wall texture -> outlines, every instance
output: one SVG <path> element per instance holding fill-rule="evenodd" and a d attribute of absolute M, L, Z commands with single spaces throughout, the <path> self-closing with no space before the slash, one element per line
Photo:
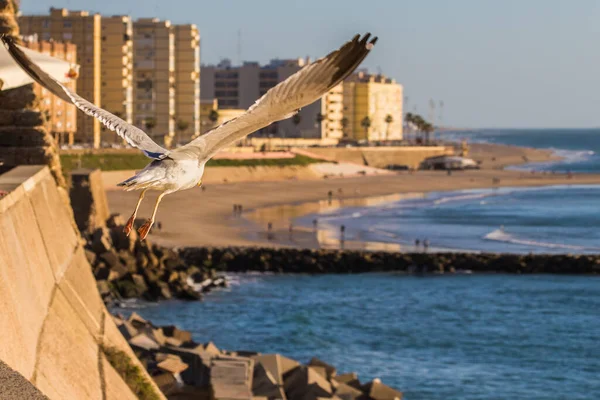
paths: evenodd
<path fill-rule="evenodd" d="M 129 354 L 136 363 L 141 366 L 117 328 L 99 296 L 69 205 L 61 195 L 48 168 L 41 166 L 20 166 L 0 176 L 0 190 L 11 192 L 0 199 L 0 311 L 0 338 L 0 360 L 29 380 L 43 393 L 51 399 L 136 399 L 134 395 L 106 360 L 101 350 L 103 345 L 115 347 Z"/>

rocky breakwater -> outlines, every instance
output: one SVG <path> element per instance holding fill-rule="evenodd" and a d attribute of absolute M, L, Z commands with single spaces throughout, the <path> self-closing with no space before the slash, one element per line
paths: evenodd
<path fill-rule="evenodd" d="M 401 400 L 402 393 L 384 384 L 378 378 L 364 384 L 359 381 L 356 373 L 338 373 L 336 368 L 316 358 L 312 359 L 305 365 L 279 354 L 264 354 L 248 351 L 230 351 L 219 349 L 213 342 L 199 343 L 194 341 L 190 332 L 171 326 L 156 326 L 133 312 L 127 320 L 122 316 L 115 316 L 114 319 L 118 327 L 163 393 L 170 399 L 263 399 L 314 400 L 323 398 L 351 400 L 358 399 L 371 400 Z"/>
<path fill-rule="evenodd" d="M 531 274 L 536 273 L 571 274 L 600 274 L 600 255 L 564 255 L 530 254 L 526 255 L 479 253 L 408 253 L 374 252 L 346 250 L 318 250 L 287 248 L 233 248 L 185 248 L 180 250 L 179 254 L 185 262 L 193 264 L 204 263 L 221 271 L 236 272 L 245 272 L 250 271 L 284 273 L 355 273 L 378 272 L 433 273 L 458 273 L 462 272 Z"/>
<path fill-rule="evenodd" d="M 202 298 L 202 294 L 215 288 L 227 285 L 226 277 L 217 275 L 215 269 L 207 267 L 203 264 L 189 263 L 182 259 L 176 251 L 154 245 L 148 240 L 140 241 L 135 230 L 128 236 L 123 233 L 124 220 L 118 213 L 109 217 L 106 223 L 89 233 L 82 233 L 85 242 L 85 254 L 92 267 L 100 293 L 107 304 L 113 304 L 122 299 L 139 298 L 151 301 L 171 299 L 198 300 Z"/>

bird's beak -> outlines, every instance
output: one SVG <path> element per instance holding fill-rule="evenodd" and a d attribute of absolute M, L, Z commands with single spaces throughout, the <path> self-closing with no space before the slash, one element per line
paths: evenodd
<path fill-rule="evenodd" d="M 200 180 L 197 185 L 199 187 L 203 186 L 202 185 L 202 180 Z"/>

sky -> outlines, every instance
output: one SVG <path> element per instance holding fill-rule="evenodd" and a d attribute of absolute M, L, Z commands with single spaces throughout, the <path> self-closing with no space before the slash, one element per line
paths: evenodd
<path fill-rule="evenodd" d="M 430 99 L 436 104 L 435 121 L 447 126 L 466 128 L 571 128 L 600 127 L 600 0 L 362 0 L 252 0 L 169 0 L 22 0 L 22 13 L 27 14 L 47 14 L 50 7 L 86 10 L 108 15 L 127 14 L 135 18 L 156 17 L 178 23 L 195 23 L 201 32 L 201 57 L 204 64 L 216 63 L 223 57 L 238 63 L 238 46 L 240 42 L 242 60 L 266 62 L 273 58 L 320 57 L 337 48 L 356 33 L 371 32 L 379 37 L 377 45 L 361 66 L 373 72 L 380 72 L 397 80 L 404 87 L 405 109 L 430 118 Z"/>

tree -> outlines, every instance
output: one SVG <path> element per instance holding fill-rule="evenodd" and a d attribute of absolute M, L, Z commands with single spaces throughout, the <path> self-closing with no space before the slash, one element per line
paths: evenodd
<path fill-rule="evenodd" d="M 292 117 L 292 121 L 296 128 L 297 134 L 298 136 L 296 137 L 301 137 L 298 127 L 301 122 L 302 118 L 299 113 L 297 113 Z"/>
<path fill-rule="evenodd" d="M 319 112 L 319 113 L 316 114 L 316 121 L 318 125 L 319 129 L 319 136 L 321 135 L 322 129 L 322 123 L 325 118 L 323 114 Z M 327 134 L 324 135 L 327 136 Z"/>
<path fill-rule="evenodd" d="M 430 135 L 434 130 L 434 128 L 432 124 L 428 122 L 425 121 L 422 126 L 422 130 L 425 134 L 425 141 L 428 145 L 430 142 Z"/>
<path fill-rule="evenodd" d="M 346 130 L 346 129 L 348 125 L 349 121 L 347 117 L 343 117 L 341 120 L 342 129 L 343 137 L 345 138 L 348 136 Z"/>
<path fill-rule="evenodd" d="M 213 125 L 217 122 L 219 118 L 219 114 L 217 110 L 213 109 L 214 110 L 211 110 L 208 117 L 209 121 L 211 121 Z"/>
<path fill-rule="evenodd" d="M 365 116 L 362 120 L 361 122 L 361 126 L 365 129 L 365 139 L 369 139 L 368 131 L 371 126 L 371 120 L 369 116 Z"/>
<path fill-rule="evenodd" d="M 425 120 L 419 115 L 414 115 L 412 119 L 412 123 L 415 127 L 417 130 L 417 142 L 421 144 L 423 140 L 422 135 L 423 129 L 425 122 Z"/>
<path fill-rule="evenodd" d="M 0 115 L 4 121 L 8 116 L 28 114 L 26 118 L 17 126 L 9 124 L 3 127 L 5 133 L 0 140 L 0 159 L 7 165 L 37 165 L 44 164 L 48 166 L 58 186 L 66 189 L 66 182 L 63 175 L 56 142 L 45 126 L 41 102 L 34 92 L 33 85 L 26 85 L 0 92 Z M 19 35 L 19 29 L 16 18 L 16 2 L 12 0 L 0 0 L 0 34 L 10 37 L 18 45 L 21 41 Z M 19 134 L 27 130 L 26 140 L 22 141 L 19 146 L 15 147 Z"/>
<path fill-rule="evenodd" d="M 385 118 L 386 128 L 386 135 L 385 139 L 387 140 L 389 136 L 389 129 L 390 125 L 394 120 L 392 115 L 388 114 Z"/>

